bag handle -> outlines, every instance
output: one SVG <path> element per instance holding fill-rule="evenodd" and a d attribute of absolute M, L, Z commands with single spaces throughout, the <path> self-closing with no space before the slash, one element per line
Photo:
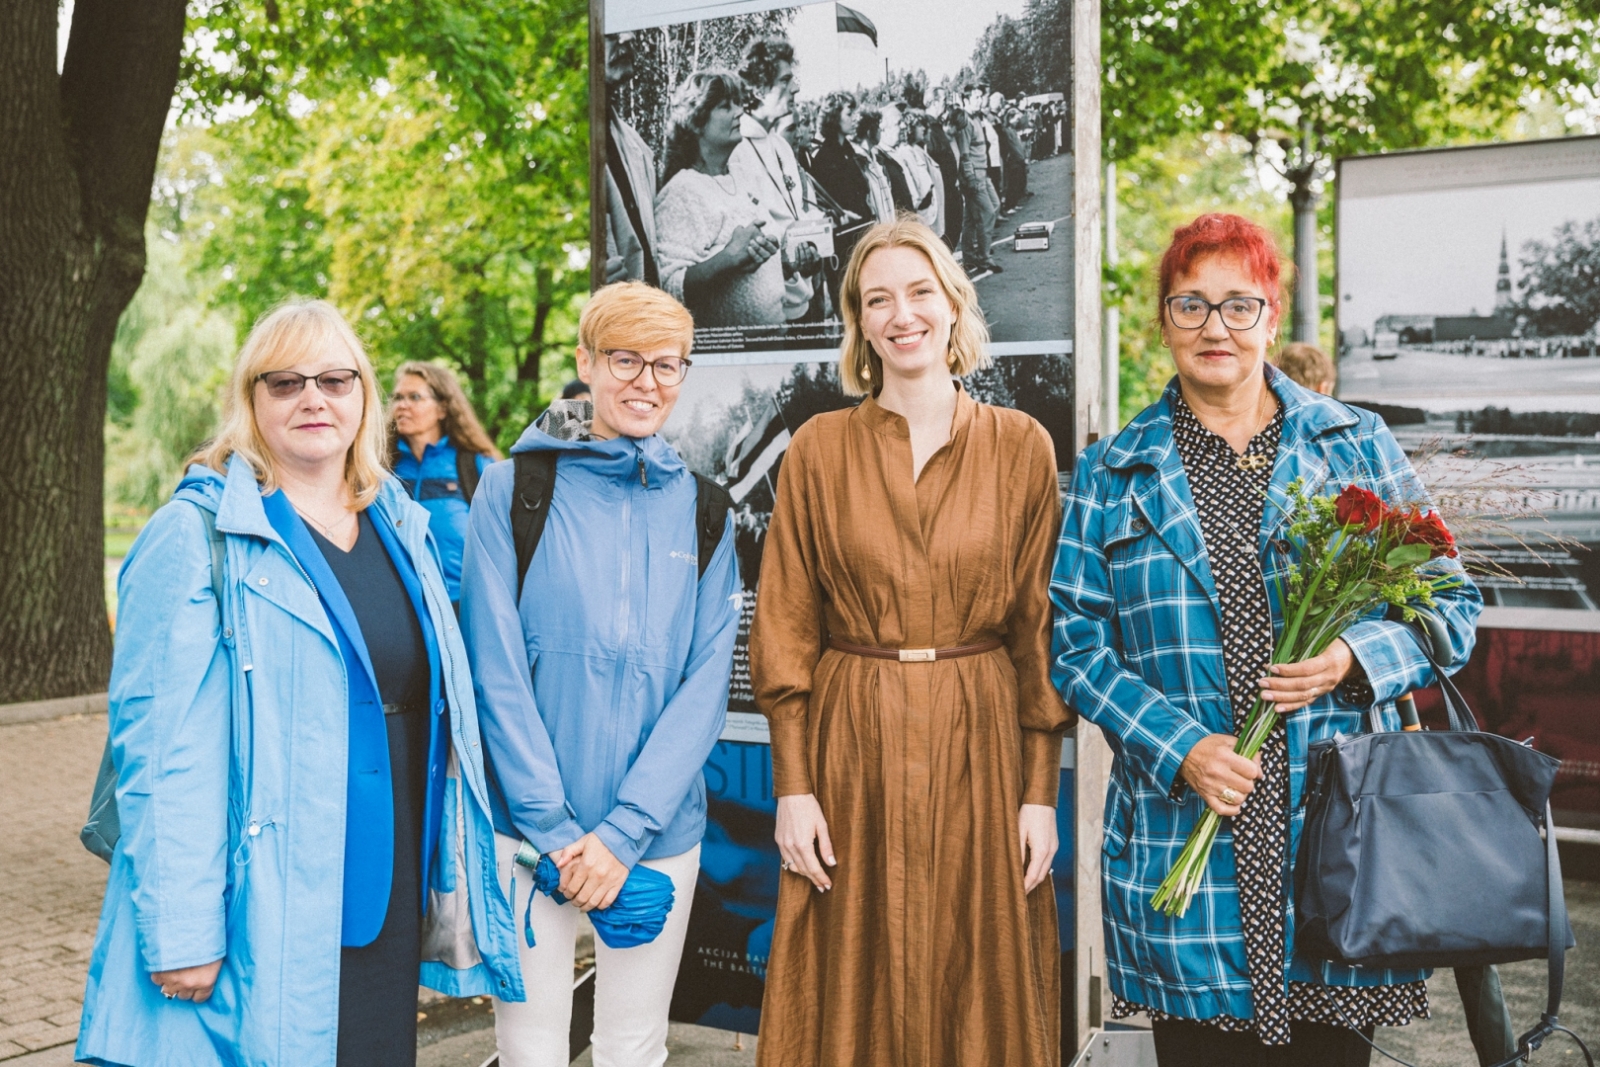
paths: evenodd
<path fill-rule="evenodd" d="M 1548 972 L 1546 1009 L 1539 1023 L 1519 1038 L 1517 1055 L 1494 1067 L 1506 1067 L 1523 1061 L 1556 1032 L 1566 1033 L 1577 1041 L 1589 1065 L 1593 1067 L 1593 1059 L 1581 1039 L 1559 1024 L 1559 1010 L 1564 990 L 1564 958 L 1569 927 L 1553 813 L 1547 799 L 1544 813 L 1547 889 L 1547 932 Z M 1439 661 L 1448 655 L 1448 634 L 1435 616 L 1423 613 L 1426 631 L 1412 624 L 1405 628 L 1417 640 L 1420 650 L 1432 667 L 1449 715 L 1451 731 L 1480 732 L 1464 696 Z"/>

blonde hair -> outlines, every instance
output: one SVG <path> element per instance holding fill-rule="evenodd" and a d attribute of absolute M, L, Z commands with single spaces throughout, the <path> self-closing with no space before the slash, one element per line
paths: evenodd
<path fill-rule="evenodd" d="M 458 450 L 502 459 L 501 454 L 480 423 L 454 372 L 448 367 L 431 362 L 411 361 L 401 365 L 394 373 L 396 388 L 405 376 L 414 376 L 423 379 L 443 411 L 441 430 Z M 385 423 L 391 457 L 399 454 L 400 441 L 391 409 Z"/>
<path fill-rule="evenodd" d="M 384 464 L 384 423 L 375 372 L 356 334 L 336 308 L 322 300 L 289 299 L 256 322 L 237 357 L 225 402 L 221 427 L 217 436 L 190 459 L 225 474 L 230 457 L 238 454 L 252 466 L 264 496 L 278 489 L 275 464 L 257 423 L 254 400 L 258 375 L 288 368 L 322 347 L 341 347 L 356 367 L 363 404 L 361 423 L 346 456 L 345 479 L 358 510 L 374 501 L 387 474 Z"/>
<path fill-rule="evenodd" d="M 1296 342 L 1285 345 L 1274 362 L 1284 373 L 1298 384 L 1313 391 L 1319 391 L 1325 385 L 1333 385 L 1336 381 L 1336 373 L 1334 365 L 1328 355 L 1314 345 L 1302 342 Z"/>
<path fill-rule="evenodd" d="M 592 295 L 581 314 L 578 330 L 580 344 L 595 358 L 608 350 L 625 350 L 645 352 L 673 346 L 686 358 L 692 349 L 694 325 L 691 313 L 670 294 L 639 281 L 626 281 L 603 286 Z"/>
<path fill-rule="evenodd" d="M 861 328 L 861 273 L 868 258 L 877 251 L 893 247 L 911 248 L 922 253 L 931 265 L 935 277 L 956 311 L 951 329 L 947 365 L 953 376 L 964 376 L 990 364 L 988 329 L 973 285 L 942 240 L 929 227 L 914 216 L 902 213 L 895 220 L 873 226 L 856 244 L 839 288 L 844 331 L 841 353 L 840 377 L 844 392 L 851 395 L 879 394 L 883 385 L 883 363 Z"/>

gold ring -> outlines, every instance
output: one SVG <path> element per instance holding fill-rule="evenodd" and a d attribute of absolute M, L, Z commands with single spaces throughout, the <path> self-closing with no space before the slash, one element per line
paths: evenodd
<path fill-rule="evenodd" d="M 1232 805 L 1237 803 L 1240 795 L 1230 788 L 1226 788 L 1220 793 L 1220 798 L 1225 804 Z"/>

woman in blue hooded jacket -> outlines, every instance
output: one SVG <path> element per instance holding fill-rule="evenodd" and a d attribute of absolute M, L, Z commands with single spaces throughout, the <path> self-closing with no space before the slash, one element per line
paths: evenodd
<path fill-rule="evenodd" d="M 696 480 L 658 432 L 672 410 L 687 369 L 694 324 L 685 308 L 661 291 L 633 282 L 604 287 L 591 298 L 579 322 L 578 369 L 594 401 L 559 401 L 512 447 L 513 459 L 489 467 L 472 506 L 464 559 L 462 617 L 484 725 L 504 883 L 514 870 L 526 1004 L 495 1003 L 501 1067 L 563 1067 L 567 1063 L 577 911 L 610 908 L 636 864 L 670 877 L 674 899 L 661 933 L 647 943 L 619 949 L 597 942 L 593 1059 L 597 1067 L 660 1065 L 666 1058 L 667 1013 L 685 936 L 705 825 L 706 795 L 702 768 L 723 728 L 740 603 L 731 517 L 706 567 L 700 567 Z M 556 459 L 543 534 L 522 579 L 511 524 L 517 454 L 547 454 Z M 512 863 L 523 842 L 557 862 L 564 905 L 534 889 L 530 873 Z"/>
<path fill-rule="evenodd" d="M 223 428 L 133 546 L 119 578 L 120 613 L 110 691 L 110 730 L 121 825 L 90 966 L 76 1059 L 130 1067 L 294 1064 L 300 1067 L 414 1064 L 417 982 L 454 995 L 521 996 L 509 906 L 499 889 L 474 697 L 463 647 L 423 511 L 382 468 L 383 422 L 373 369 L 338 311 L 320 301 L 281 306 L 255 326 L 235 366 Z"/>

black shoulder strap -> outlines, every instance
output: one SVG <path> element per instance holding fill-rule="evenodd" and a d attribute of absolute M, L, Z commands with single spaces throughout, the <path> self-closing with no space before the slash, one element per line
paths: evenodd
<path fill-rule="evenodd" d="M 526 574 L 545 527 L 555 480 L 557 453 L 548 451 L 514 453 L 514 483 L 510 517 L 513 541 L 517 555 L 517 593 L 520 598 Z"/>
<path fill-rule="evenodd" d="M 479 477 L 477 462 L 478 454 L 457 446 L 455 449 L 458 487 L 465 501 L 470 504 L 477 488 Z"/>
<path fill-rule="evenodd" d="M 711 559 L 720 544 L 725 532 L 727 517 L 733 506 L 733 500 L 726 488 L 714 481 L 696 474 L 697 497 L 696 516 L 698 535 L 697 563 L 699 576 L 703 577 Z"/>

